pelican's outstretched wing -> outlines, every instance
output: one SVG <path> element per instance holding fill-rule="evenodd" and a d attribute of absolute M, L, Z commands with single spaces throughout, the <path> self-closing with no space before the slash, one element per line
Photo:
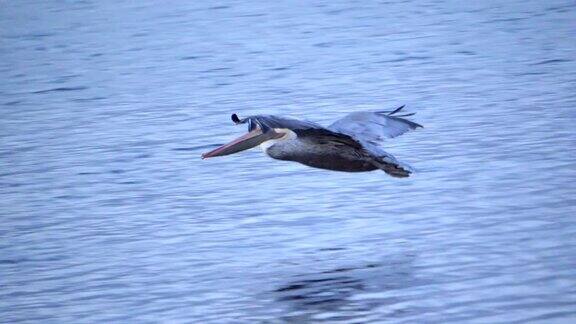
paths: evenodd
<path fill-rule="evenodd" d="M 349 135 L 331 130 L 312 122 L 299 120 L 271 115 L 260 115 L 250 116 L 243 119 L 238 118 L 238 116 L 234 114 L 231 119 L 237 124 L 244 123 L 248 123 L 250 131 L 257 126 L 261 128 L 264 132 L 270 129 L 279 128 L 289 129 L 295 133 L 300 139 L 319 144 L 331 144 L 336 145 L 343 144 L 358 148 L 362 147 L 360 143 Z"/>
<path fill-rule="evenodd" d="M 404 108 L 404 105 L 392 111 L 353 112 L 338 120 L 328 127 L 330 130 L 348 135 L 361 142 L 366 142 L 373 143 L 382 141 L 386 139 L 395 137 L 422 126 L 405 118 L 414 115 L 414 113 L 406 114 L 396 114 Z"/>

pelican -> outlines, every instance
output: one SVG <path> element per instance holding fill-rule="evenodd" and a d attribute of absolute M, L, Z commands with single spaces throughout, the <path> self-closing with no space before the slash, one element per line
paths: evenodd
<path fill-rule="evenodd" d="M 390 111 L 373 111 L 353 112 L 338 120 L 328 127 L 324 127 L 312 122 L 270 115 L 259 115 L 251 116 L 241 119 L 234 113 L 231 117 L 234 124 L 248 124 L 248 133 L 230 142 L 202 155 L 202 159 L 233 154 L 259 145 L 268 156 L 278 160 L 293 161 L 315 168 L 348 172 L 363 172 L 377 170 L 382 170 L 391 176 L 401 178 L 408 177 L 413 171 L 411 167 L 398 161 L 395 157 L 383 150 L 378 144 L 383 141 L 400 135 L 423 126 L 407 119 L 412 113 L 401 113 L 404 105 Z"/>

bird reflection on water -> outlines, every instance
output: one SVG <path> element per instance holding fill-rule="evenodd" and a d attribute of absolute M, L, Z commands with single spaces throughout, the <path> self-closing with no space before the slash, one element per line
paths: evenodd
<path fill-rule="evenodd" d="M 288 305 L 290 312 L 282 319 L 290 322 L 316 319 L 333 320 L 358 320 L 368 315 L 373 308 L 394 304 L 401 302 L 401 297 L 383 297 L 387 292 L 416 285 L 412 263 L 413 257 L 406 255 L 393 255 L 379 261 L 366 261 L 361 264 L 349 265 L 351 264 L 334 265 L 329 269 L 320 271 L 294 275 L 293 279 L 276 287 L 273 291 L 276 301 Z M 337 248 L 338 252 L 346 250 Z M 372 294 L 376 292 L 376 298 Z M 370 295 L 370 298 L 363 297 Z"/>

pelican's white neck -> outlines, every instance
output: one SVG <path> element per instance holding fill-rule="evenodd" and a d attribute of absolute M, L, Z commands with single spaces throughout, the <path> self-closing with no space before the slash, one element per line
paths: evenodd
<path fill-rule="evenodd" d="M 260 144 L 261 149 L 266 153 L 270 147 L 280 142 L 284 142 L 290 140 L 296 139 L 297 137 L 296 133 L 289 129 L 279 128 L 274 128 L 274 131 L 281 134 L 285 134 L 282 137 L 265 141 Z"/>

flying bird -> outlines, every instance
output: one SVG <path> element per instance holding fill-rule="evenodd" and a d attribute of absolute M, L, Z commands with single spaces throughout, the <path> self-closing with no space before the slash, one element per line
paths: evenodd
<path fill-rule="evenodd" d="M 382 142 L 423 126 L 407 119 L 412 113 L 401 113 L 403 106 L 390 111 L 375 111 L 353 112 L 338 120 L 329 126 L 324 127 L 312 122 L 270 115 L 255 115 L 241 119 L 235 113 L 231 117 L 234 124 L 247 124 L 249 132 L 227 144 L 221 146 L 209 152 L 202 154 L 202 159 L 228 155 L 252 148 L 259 145 L 267 155 L 277 160 L 294 161 L 312 167 L 337 171 L 352 172 L 361 172 L 377 170 L 382 170 L 391 176 L 400 178 L 407 177 L 413 172 L 412 168 L 405 164 L 400 162 L 393 156 L 382 149 L 379 144 Z"/>

